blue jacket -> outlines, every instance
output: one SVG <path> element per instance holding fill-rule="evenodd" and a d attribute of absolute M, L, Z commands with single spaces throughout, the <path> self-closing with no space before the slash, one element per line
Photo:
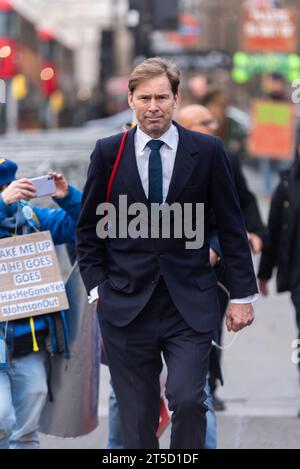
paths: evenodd
<path fill-rule="evenodd" d="M 33 209 L 34 215 L 33 219 L 25 222 L 26 232 L 27 234 L 35 231 L 35 228 L 42 232 L 48 230 L 50 231 L 55 244 L 74 243 L 75 239 L 75 230 L 78 217 L 79 217 L 82 193 L 70 185 L 69 187 L 69 195 L 62 199 L 52 199 L 61 207 L 57 209 L 42 208 L 34 206 L 30 207 Z M 7 206 L 0 195 L 0 238 L 11 236 L 13 234 L 12 230 L 1 227 L 1 223 L 12 214 L 11 206 Z M 18 204 L 13 204 L 13 212 L 17 212 L 18 208 L 30 205 L 23 201 L 22 201 Z M 17 233 L 22 234 L 21 226 Z"/>
<path fill-rule="evenodd" d="M 69 194 L 63 199 L 54 199 L 60 208 L 54 209 L 30 206 L 33 212 L 31 219 L 27 220 L 22 216 L 20 226 L 18 230 L 18 234 L 29 234 L 37 230 L 42 231 L 50 230 L 54 244 L 75 243 L 75 234 L 76 224 L 79 216 L 82 196 L 80 191 L 69 185 Z M 16 216 L 17 212 L 22 211 L 24 207 L 30 205 L 23 201 L 10 205 L 5 204 L 0 194 L 0 238 L 11 236 L 14 231 L 4 226 L 7 219 Z M 7 339 L 7 343 L 9 347 L 14 339 L 32 332 L 28 318 L 19 320 L 8 322 Z M 43 330 L 50 329 L 53 341 L 55 341 L 55 324 L 52 315 L 34 316 L 34 328 L 36 332 Z M 0 326 L 3 332 L 5 328 L 4 322 Z M 65 322 L 64 314 L 62 314 L 62 321 Z"/>

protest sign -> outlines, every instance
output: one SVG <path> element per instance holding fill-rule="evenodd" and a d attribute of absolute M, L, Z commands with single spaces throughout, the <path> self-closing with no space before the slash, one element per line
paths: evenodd
<path fill-rule="evenodd" d="M 23 235 L 5 238 L 0 240 L 0 322 L 9 321 L 22 318 L 51 313 L 67 309 L 69 307 L 64 285 L 55 249 L 51 235 L 49 231 L 45 231 L 28 235 Z"/>
<path fill-rule="evenodd" d="M 290 103 L 255 99 L 252 103 L 252 127 L 249 135 L 248 144 L 248 148 L 249 154 L 253 157 L 260 158 L 283 159 L 291 159 L 293 155 L 295 122 L 294 108 Z"/>
<path fill-rule="evenodd" d="M 297 48 L 297 12 L 293 9 L 274 8 L 263 10 L 257 8 L 245 7 L 243 19 L 241 23 L 241 49 L 246 52 L 276 52 L 283 53 L 296 52 Z"/>

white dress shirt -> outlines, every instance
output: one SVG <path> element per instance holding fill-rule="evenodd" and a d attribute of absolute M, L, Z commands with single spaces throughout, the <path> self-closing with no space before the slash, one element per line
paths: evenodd
<path fill-rule="evenodd" d="M 160 153 L 162 162 L 163 182 L 163 202 L 165 202 L 167 195 L 173 171 L 179 138 L 178 131 L 176 127 L 172 124 L 170 128 L 158 140 L 165 142 L 160 149 Z M 135 144 L 136 160 L 139 174 L 146 197 L 148 198 L 149 188 L 148 168 L 151 149 L 146 144 L 153 139 L 141 130 L 138 127 L 135 136 Z"/>
<path fill-rule="evenodd" d="M 163 203 L 166 200 L 172 175 L 174 167 L 175 159 L 178 146 L 179 137 L 178 130 L 173 123 L 170 128 L 158 139 L 164 143 L 160 149 L 162 163 L 163 179 Z M 148 172 L 149 158 L 151 150 L 146 144 L 153 139 L 146 134 L 137 126 L 134 143 L 135 145 L 136 161 L 139 174 L 146 197 L 148 198 L 149 186 Z M 231 299 L 231 303 L 237 303 L 242 304 L 254 302 L 257 298 L 257 294 L 245 298 L 239 299 Z M 89 302 L 91 303 L 99 298 L 98 293 L 98 287 L 96 287 L 91 290 L 89 297 Z"/>

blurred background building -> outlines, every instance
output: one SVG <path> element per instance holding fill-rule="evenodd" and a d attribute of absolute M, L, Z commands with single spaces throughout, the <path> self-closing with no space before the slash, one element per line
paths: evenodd
<path fill-rule="evenodd" d="M 266 219 L 269 197 L 278 179 L 278 170 L 288 167 L 295 156 L 296 141 L 300 141 L 300 36 L 299 32 L 300 0 L 0 0 L 0 156 L 18 162 L 20 177 L 40 176 L 51 171 L 62 172 L 71 184 L 81 189 L 85 182 L 89 158 L 96 140 L 120 131 L 133 117 L 127 103 L 127 88 L 128 76 L 134 65 L 149 56 L 160 55 L 176 62 L 182 71 L 181 103 L 200 103 L 208 107 L 219 125 L 218 132 L 231 152 L 247 163 L 246 174 L 250 187 L 257 194 Z M 225 346 L 232 367 L 225 366 L 225 397 L 233 404 L 223 422 L 223 441 L 230 437 L 234 447 L 238 447 L 242 434 L 248 449 L 256 438 L 260 446 L 270 441 L 271 447 L 299 447 L 299 422 L 294 418 L 295 408 L 299 408 L 299 388 L 290 358 L 293 325 L 288 313 L 290 307 L 287 297 L 279 299 L 271 295 L 270 304 L 259 302 L 257 327 L 234 346 Z M 48 447 L 77 445 L 76 440 L 52 440 Z M 105 444 L 101 424 L 101 433 L 94 435 L 94 448 Z M 284 418 L 278 426 L 278 416 L 294 415 L 290 423 Z M 37 203 L 51 204 L 48 197 Z M 273 411 L 277 420 L 268 419 Z M 276 432 L 277 445 L 271 440 Z M 229 335 L 225 343 L 234 343 Z M 87 447 L 92 447 L 89 435 Z M 286 430 L 283 437 L 282 424 Z"/>
<path fill-rule="evenodd" d="M 127 79 L 132 66 L 148 56 L 161 55 L 170 58 L 178 64 L 183 72 L 182 98 L 184 102 L 194 100 L 209 104 L 216 114 L 228 107 L 228 103 L 243 111 L 249 111 L 249 98 L 266 96 L 269 84 L 267 76 L 274 73 L 282 76 L 282 85 L 287 93 L 292 82 L 300 76 L 299 0 L 293 0 L 149 0 L 21 0 L 0 0 L 0 79 L 5 80 L 7 95 L 6 106 L 0 104 L 0 132 L 19 129 L 82 125 L 86 121 L 112 115 L 127 108 Z"/>

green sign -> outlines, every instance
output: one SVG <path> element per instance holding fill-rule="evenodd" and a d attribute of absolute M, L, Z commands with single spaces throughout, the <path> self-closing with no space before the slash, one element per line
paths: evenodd
<path fill-rule="evenodd" d="M 251 79 L 253 75 L 258 74 L 277 72 L 282 74 L 290 82 L 300 77 L 300 57 L 296 54 L 270 53 L 265 54 L 263 53 L 249 54 L 240 51 L 234 54 L 233 59 L 233 64 L 232 77 L 234 81 L 240 84 L 245 83 Z"/>
<path fill-rule="evenodd" d="M 269 103 L 259 103 L 257 106 L 256 120 L 258 124 L 266 125 L 267 124 L 272 124 L 280 126 L 288 126 L 290 119 L 290 110 L 285 104 Z"/>

